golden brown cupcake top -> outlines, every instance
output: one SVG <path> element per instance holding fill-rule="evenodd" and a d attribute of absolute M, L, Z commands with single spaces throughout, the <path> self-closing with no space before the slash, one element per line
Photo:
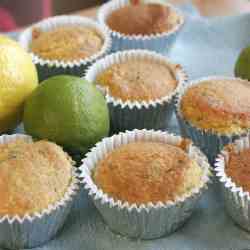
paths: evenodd
<path fill-rule="evenodd" d="M 163 5 L 157 4 L 138 4 L 134 5 L 130 4 L 123 7 L 117 10 L 113 11 L 107 19 L 107 25 L 113 30 L 126 35 L 151 35 L 159 33 L 167 32 L 180 23 L 180 16 L 174 11 L 168 7 Z"/>
<path fill-rule="evenodd" d="M 194 188 L 200 185 L 201 181 L 201 168 L 193 161 L 189 158 L 186 152 L 179 147 L 170 145 L 165 143 L 155 142 L 133 142 L 118 148 L 109 153 L 104 159 L 99 162 L 94 171 L 93 176 L 95 184 L 113 198 L 118 199 L 124 202 L 142 204 L 150 202 L 155 203 L 160 201 L 162 202 L 175 200 L 178 197 L 188 193 Z"/>
<path fill-rule="evenodd" d="M 101 35 L 95 30 L 91 28 L 86 27 L 66 26 L 62 26 L 49 31 L 43 31 L 37 28 L 33 28 L 33 36 L 30 48 L 33 53 L 39 56 L 44 59 L 55 60 L 70 61 L 74 60 L 85 59 L 99 52 L 104 44 L 104 41 Z"/>
<path fill-rule="evenodd" d="M 60 147 L 55 144 L 46 141 L 30 142 L 25 142 L 22 138 L 8 143 L 0 145 L 0 195 L 1 199 L 0 206 L 0 216 L 9 215 L 11 216 L 18 215 L 22 216 L 27 213 L 32 214 L 47 209 L 49 205 L 53 205 L 58 201 L 62 199 L 70 184 L 72 179 L 72 161 Z"/>
<path fill-rule="evenodd" d="M 242 187 L 244 191 L 250 192 L 250 149 L 244 149 L 244 150 L 240 152 L 236 152 L 236 151 L 233 145 L 228 145 L 227 150 L 229 153 L 229 159 L 227 164 L 226 165 L 225 171 L 228 177 L 231 177 L 232 181 L 239 187 Z"/>
<path fill-rule="evenodd" d="M 104 87 L 108 88 L 110 94 L 114 97 L 119 98 L 123 101 L 153 101 L 157 99 L 168 95 L 175 90 L 177 86 L 177 82 L 174 71 L 173 66 L 168 65 L 161 63 L 147 60 L 139 59 L 130 59 L 124 62 L 112 65 L 101 73 L 97 78 L 96 83 Z"/>
<path fill-rule="evenodd" d="M 222 80 L 210 80 L 204 81 L 197 85 L 190 87 L 183 96 L 181 102 L 181 111 L 185 119 L 189 121 L 192 124 L 200 128 L 212 130 L 219 133 L 241 133 L 246 129 L 250 128 L 250 82 L 236 79 L 234 80 L 228 80 L 224 79 Z"/>

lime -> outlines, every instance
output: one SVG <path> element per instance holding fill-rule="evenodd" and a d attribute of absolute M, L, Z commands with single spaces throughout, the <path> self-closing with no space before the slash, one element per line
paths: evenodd
<path fill-rule="evenodd" d="M 4 36 L 0 35 L 0 102 L 0 133 L 10 130 L 15 128 L 21 120 L 23 112 L 23 105 L 25 100 L 38 85 L 38 78 L 36 69 L 29 54 L 16 42 Z"/>
<path fill-rule="evenodd" d="M 235 67 L 235 76 L 238 77 L 245 79 L 250 80 L 250 46 L 244 49 L 243 49 L 238 58 Z"/>
<path fill-rule="evenodd" d="M 78 77 L 63 75 L 59 75 L 47 79 L 41 83 L 28 99 L 25 105 L 24 114 L 24 126 L 27 133 L 39 139 L 47 139 L 55 142 L 70 150 L 76 150 L 84 153 L 99 140 L 108 135 L 109 131 L 109 117 L 108 108 L 104 97 L 94 85 Z"/>

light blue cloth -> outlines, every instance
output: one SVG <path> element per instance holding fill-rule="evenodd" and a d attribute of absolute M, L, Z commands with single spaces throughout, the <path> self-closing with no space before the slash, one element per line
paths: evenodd
<path fill-rule="evenodd" d="M 36 250 L 78 250 L 82 249 L 91 250 L 230 250 L 237 250 L 250 249 L 250 234 L 235 226 L 228 216 L 226 215 L 215 183 L 212 185 L 201 201 L 193 216 L 183 228 L 170 236 L 161 239 L 150 241 L 135 241 L 120 237 L 112 233 L 107 229 L 100 216 L 92 204 L 88 199 L 84 190 L 79 196 L 68 220 L 62 231 L 55 240 L 53 240 L 43 247 Z M 183 7 L 187 15 L 187 22 L 183 31 L 179 36 L 175 46 L 172 51 L 170 57 L 175 61 L 183 65 L 186 69 L 191 79 L 212 75 L 233 75 L 233 70 L 236 58 L 242 48 L 250 44 L 250 15 L 246 14 L 234 17 L 207 19 L 201 18 L 193 8 L 187 5 Z"/>

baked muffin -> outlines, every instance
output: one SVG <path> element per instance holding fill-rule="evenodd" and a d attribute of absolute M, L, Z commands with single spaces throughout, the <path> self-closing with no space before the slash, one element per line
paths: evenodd
<path fill-rule="evenodd" d="M 233 221 L 244 229 L 250 232 L 250 219 L 249 215 L 250 207 L 250 150 L 250 139 L 249 134 L 241 137 L 233 143 L 230 144 L 224 147 L 222 151 L 218 155 L 215 162 L 215 171 L 221 191 L 221 196 L 227 213 L 229 214 Z"/>
<path fill-rule="evenodd" d="M 108 89 L 110 95 L 114 97 L 123 101 L 149 101 L 158 99 L 168 95 L 174 91 L 177 86 L 177 82 L 174 70 L 174 66 L 164 64 L 159 62 L 142 59 L 133 59 L 131 58 L 126 61 L 114 64 L 109 67 L 98 75 L 96 82 L 103 87 Z"/>
<path fill-rule="evenodd" d="M 103 38 L 94 28 L 76 26 L 70 25 L 65 26 L 60 26 L 55 28 L 48 31 L 43 31 L 38 28 L 33 28 L 32 35 L 32 41 L 30 45 L 30 50 L 35 54 L 44 59 L 53 60 L 71 61 L 75 60 L 84 59 L 88 58 L 97 53 L 102 49 L 104 42 Z"/>
<path fill-rule="evenodd" d="M 92 19 L 79 16 L 64 15 L 62 16 L 56 16 L 45 19 L 25 29 L 24 30 L 19 37 L 19 42 L 25 50 L 31 54 L 33 62 L 36 65 L 40 82 L 52 76 L 64 74 L 79 76 L 81 77 L 89 66 L 97 60 L 110 52 L 112 44 L 110 33 L 98 23 Z"/>
<path fill-rule="evenodd" d="M 175 64 L 162 55 L 146 50 L 127 50 L 109 55 L 98 61 L 89 68 L 85 75 L 85 79 L 90 82 L 94 83 L 102 89 L 109 107 L 112 131 L 117 132 L 136 129 L 166 129 L 172 117 L 174 110 L 174 105 L 175 99 L 180 89 L 186 82 L 187 76 L 181 65 Z"/>
<path fill-rule="evenodd" d="M 62 199 L 70 185 L 72 180 L 72 160 L 60 147 L 53 143 L 46 141 L 28 142 L 23 139 L 18 139 L 4 144 L 0 144 L 0 194 L 1 198 L 0 209 L 0 217 L 6 215 L 12 216 L 16 215 L 21 216 L 28 214 L 32 215 L 43 210 L 47 209 L 49 205 L 53 205 Z"/>
<path fill-rule="evenodd" d="M 98 19 L 101 25 L 109 31 L 112 39 L 112 51 L 115 52 L 134 49 L 141 49 L 154 51 L 163 54 L 167 54 L 172 47 L 185 22 L 185 19 L 183 14 L 173 6 L 169 4 L 144 3 L 132 4 L 130 0 L 113 0 L 101 6 L 98 12 Z"/>
<path fill-rule="evenodd" d="M 180 147 L 158 142 L 147 142 L 135 142 L 124 145 L 112 151 L 98 163 L 93 173 L 93 179 L 97 186 L 109 195 L 117 200 L 124 202 L 140 204 L 174 201 L 178 198 L 189 194 L 193 189 L 202 186 L 201 182 L 202 170 L 194 160 L 190 159 L 187 153 Z"/>
<path fill-rule="evenodd" d="M 79 169 L 81 173 L 82 181 L 84 188 L 92 199 L 94 203 L 104 220 L 112 231 L 131 238 L 150 239 L 158 238 L 176 231 L 192 214 L 200 197 L 207 186 L 209 179 L 210 172 L 206 157 L 189 141 L 162 131 L 148 130 L 138 130 L 128 131 L 106 138 L 96 145 L 86 157 Z"/>
<path fill-rule="evenodd" d="M 196 127 L 205 130 L 210 130 L 216 133 L 225 134 L 240 134 L 250 128 L 250 82 L 238 79 L 219 79 L 215 79 L 205 80 L 187 89 L 181 99 L 180 107 L 180 111 L 184 119 Z"/>
<path fill-rule="evenodd" d="M 163 33 L 169 31 L 179 24 L 181 19 L 179 15 L 173 10 L 167 6 L 162 5 L 158 4 L 146 4 L 141 3 L 137 4 L 131 4 L 124 6 L 121 8 L 113 11 L 106 20 L 107 24 L 111 30 L 121 33 L 125 35 L 154 35 L 159 33 Z"/>

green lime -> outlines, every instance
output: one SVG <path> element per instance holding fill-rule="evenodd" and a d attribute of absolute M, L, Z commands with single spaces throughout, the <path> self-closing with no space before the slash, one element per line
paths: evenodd
<path fill-rule="evenodd" d="M 238 77 L 245 79 L 250 80 L 250 46 L 244 49 L 243 49 L 238 58 L 235 67 L 235 76 Z"/>
<path fill-rule="evenodd" d="M 107 105 L 104 97 L 103 96 L 94 85 L 78 77 L 63 75 L 52 77 L 42 82 L 25 103 L 24 114 L 24 128 L 27 133 L 39 139 L 47 139 L 55 142 L 70 150 L 75 150 L 85 152 L 99 140 L 108 135 L 109 131 L 109 114 Z"/>

